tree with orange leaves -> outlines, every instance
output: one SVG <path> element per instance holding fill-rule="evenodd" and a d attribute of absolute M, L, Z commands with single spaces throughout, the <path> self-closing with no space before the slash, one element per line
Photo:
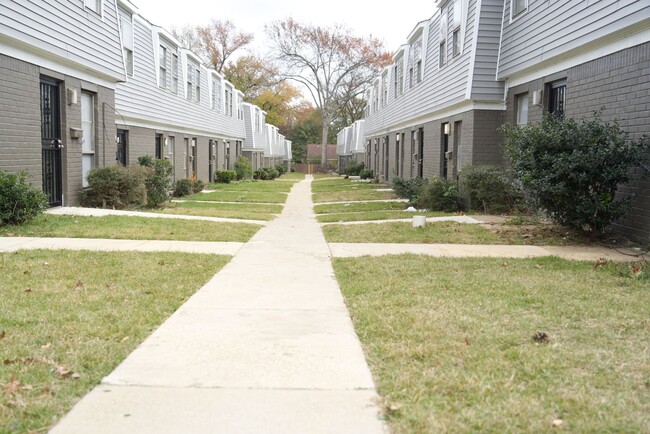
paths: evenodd
<path fill-rule="evenodd" d="M 317 108 L 321 113 L 323 123 L 322 130 L 322 144 L 326 145 L 330 125 L 351 100 L 362 95 L 368 85 L 381 69 L 391 62 L 390 54 L 384 50 L 382 42 L 375 38 L 364 38 L 353 35 L 350 29 L 341 25 L 326 28 L 302 24 L 290 18 L 270 23 L 266 29 L 278 62 L 284 67 L 283 76 L 302 84 L 310 93 Z M 322 164 L 326 166 L 326 146 L 323 146 Z"/>

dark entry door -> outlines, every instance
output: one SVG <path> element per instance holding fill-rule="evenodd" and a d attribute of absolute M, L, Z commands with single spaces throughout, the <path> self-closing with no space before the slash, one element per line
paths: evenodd
<path fill-rule="evenodd" d="M 47 196 L 49 206 L 58 206 L 62 205 L 62 172 L 61 155 L 63 146 L 61 141 L 59 85 L 56 81 L 47 79 L 41 79 L 40 86 L 41 126 L 42 154 L 42 175 L 43 191 Z"/>
<path fill-rule="evenodd" d="M 128 131 L 124 130 L 118 129 L 117 133 L 118 141 L 117 149 L 116 158 L 120 165 L 125 166 L 127 165 L 128 140 Z"/>
<path fill-rule="evenodd" d="M 209 181 L 210 183 L 214 182 L 214 175 L 215 169 L 214 164 L 216 160 L 216 141 L 209 140 Z"/>
<path fill-rule="evenodd" d="M 418 177 L 423 178 L 424 172 L 424 129 L 419 127 L 418 134 L 418 162 L 417 160 L 418 167 L 417 169 Z"/>

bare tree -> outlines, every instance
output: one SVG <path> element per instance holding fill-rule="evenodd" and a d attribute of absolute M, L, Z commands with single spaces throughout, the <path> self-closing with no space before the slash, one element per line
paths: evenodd
<path fill-rule="evenodd" d="M 207 63 L 218 72 L 222 73 L 224 67 L 228 59 L 234 52 L 251 43 L 254 37 L 252 33 L 247 33 L 238 30 L 230 20 L 213 20 L 209 25 L 197 27 L 196 31 L 201 41 L 203 49 L 207 55 Z"/>
<path fill-rule="evenodd" d="M 290 18 L 269 24 L 266 29 L 278 60 L 284 68 L 284 76 L 302 84 L 307 88 L 322 116 L 322 164 L 325 169 L 327 162 L 327 140 L 330 124 L 339 114 L 347 99 L 356 95 L 373 79 L 382 67 L 390 63 L 390 55 L 384 50 L 381 42 L 375 38 L 363 38 L 354 36 L 349 28 L 338 25 L 328 28 L 301 24 Z"/>

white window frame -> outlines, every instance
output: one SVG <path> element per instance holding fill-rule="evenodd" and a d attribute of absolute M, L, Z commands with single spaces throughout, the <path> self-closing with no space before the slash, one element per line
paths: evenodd
<path fill-rule="evenodd" d="M 525 92 L 515 95 L 514 99 L 515 111 L 516 119 L 515 120 L 517 125 L 526 125 L 528 122 L 529 92 Z"/>
<path fill-rule="evenodd" d="M 173 52 L 171 56 L 171 74 L 172 80 L 171 84 L 173 93 L 178 94 L 179 73 L 178 72 L 180 63 L 179 62 L 179 56 L 177 52 Z"/>
<path fill-rule="evenodd" d="M 195 70 L 195 84 L 194 82 L 195 88 L 194 100 L 196 103 L 200 103 L 201 97 L 201 86 L 200 88 L 201 74 L 200 67 L 196 67 Z"/>
<path fill-rule="evenodd" d="M 130 20 L 123 16 L 120 16 L 120 22 L 122 37 L 123 56 L 126 74 L 130 77 L 133 77 L 134 73 L 134 27 L 133 18 L 131 14 Z M 128 35 L 125 29 L 130 27 L 130 32 Z"/>
<path fill-rule="evenodd" d="M 91 11 L 99 16 L 103 18 L 103 0 L 84 0 L 84 8 Z"/>
<path fill-rule="evenodd" d="M 90 132 L 87 134 L 83 134 L 81 146 L 82 164 L 82 187 L 88 187 L 87 175 L 89 171 L 96 167 L 96 126 L 95 103 L 96 95 L 89 92 L 81 92 L 81 119 L 82 131 Z M 84 100 L 88 101 L 89 107 L 90 119 L 83 118 L 85 114 L 84 111 L 85 105 Z M 91 164 L 87 165 L 83 162 L 89 160 Z"/>
<path fill-rule="evenodd" d="M 159 79 L 158 86 L 163 89 L 167 89 L 167 49 L 164 45 L 160 44 L 159 47 L 159 51 L 158 55 L 159 61 Z"/>
<path fill-rule="evenodd" d="M 523 9 L 522 7 L 519 11 L 515 11 L 515 5 L 517 4 L 518 0 L 511 0 L 510 5 L 510 20 L 511 22 L 517 19 L 528 11 L 529 5 L 529 0 L 520 0 L 523 4 Z"/>

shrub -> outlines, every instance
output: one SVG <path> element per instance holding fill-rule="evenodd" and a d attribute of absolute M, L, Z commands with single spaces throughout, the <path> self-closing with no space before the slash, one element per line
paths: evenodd
<path fill-rule="evenodd" d="M 610 124 L 602 121 L 600 114 L 596 113 L 592 119 L 578 121 L 568 118 L 546 115 L 540 124 L 523 126 L 503 125 L 502 130 L 506 138 L 506 150 L 516 176 L 541 208 L 545 209 L 553 220 L 563 225 L 588 231 L 600 232 L 612 222 L 627 212 L 632 195 L 616 197 L 617 187 L 632 180 L 632 169 L 641 167 L 642 161 L 646 160 L 649 145 L 645 138 L 630 141 L 628 134 L 622 130 L 616 122 Z M 648 169 L 641 169 L 647 175 Z"/>
<path fill-rule="evenodd" d="M 454 181 L 442 178 L 434 177 L 427 185 L 422 188 L 417 199 L 417 207 L 424 208 L 435 211 L 455 212 L 461 210 L 461 203 L 457 183 Z"/>
<path fill-rule="evenodd" d="M 191 187 L 192 193 L 196 193 L 195 194 L 200 192 L 205 188 L 205 184 L 202 180 L 198 179 L 194 179 L 191 184 Z"/>
<path fill-rule="evenodd" d="M 412 203 L 416 202 L 419 195 L 423 188 L 427 185 L 428 181 L 426 179 L 415 177 L 417 178 L 406 179 L 398 177 L 394 177 L 392 181 L 392 187 L 395 192 L 399 197 L 407 199 Z"/>
<path fill-rule="evenodd" d="M 108 207 L 118 209 L 138 207 L 143 206 L 147 200 L 147 190 L 145 184 L 145 178 L 147 175 L 143 169 L 139 167 L 131 167 L 127 168 L 115 165 L 91 169 L 88 173 L 87 178 L 89 189 L 84 191 L 82 195 L 82 203 L 84 206 L 97 207 Z"/>
<path fill-rule="evenodd" d="M 273 180 L 279 177 L 280 175 L 279 171 L 277 169 L 273 168 L 264 168 L 263 171 L 264 169 L 267 173 L 267 179 L 269 180 Z"/>
<path fill-rule="evenodd" d="M 256 170 L 255 170 L 253 174 L 253 179 L 258 180 L 265 180 L 266 174 L 266 173 L 264 170 L 260 169 Z"/>
<path fill-rule="evenodd" d="M 159 207 L 169 199 L 168 193 L 171 183 L 173 167 L 170 161 L 163 159 L 156 159 L 148 155 L 138 157 L 138 164 L 146 169 L 146 173 L 145 184 L 147 192 L 147 207 L 154 208 Z"/>
<path fill-rule="evenodd" d="M 247 179 L 251 179 L 253 172 L 250 160 L 246 157 L 241 156 L 235 163 L 234 166 L 236 174 L 236 179 L 239 180 Z"/>
<path fill-rule="evenodd" d="M 26 222 L 39 215 L 47 205 L 47 198 L 44 193 L 27 182 L 27 172 L 10 173 L 0 170 L 0 226 L 5 225 L 18 225 Z"/>
<path fill-rule="evenodd" d="M 374 179 L 374 174 L 373 170 L 369 169 L 362 169 L 359 175 L 361 179 Z"/>
<path fill-rule="evenodd" d="M 365 168 L 365 164 L 363 162 L 359 163 L 354 160 L 352 160 L 347 163 L 345 170 L 345 174 L 351 176 L 359 176 L 364 169 Z"/>
<path fill-rule="evenodd" d="M 225 183 L 227 184 L 237 179 L 237 175 L 236 171 L 232 170 L 218 170 L 215 174 L 215 182 L 218 183 Z"/>
<path fill-rule="evenodd" d="M 281 177 L 283 175 L 286 173 L 287 169 L 285 165 L 278 165 L 275 167 L 275 171 L 276 169 Z"/>
<path fill-rule="evenodd" d="M 175 197 L 183 197 L 192 194 L 193 190 L 193 183 L 191 179 L 180 179 L 175 182 L 173 191 L 172 195 Z"/>
<path fill-rule="evenodd" d="M 459 177 L 459 188 L 462 193 L 469 201 L 468 208 L 475 209 L 479 207 L 483 212 L 490 213 L 501 213 L 513 210 L 521 198 L 519 193 L 513 182 L 506 174 L 503 168 L 489 165 L 479 165 L 475 166 L 470 166 L 462 170 Z"/>

